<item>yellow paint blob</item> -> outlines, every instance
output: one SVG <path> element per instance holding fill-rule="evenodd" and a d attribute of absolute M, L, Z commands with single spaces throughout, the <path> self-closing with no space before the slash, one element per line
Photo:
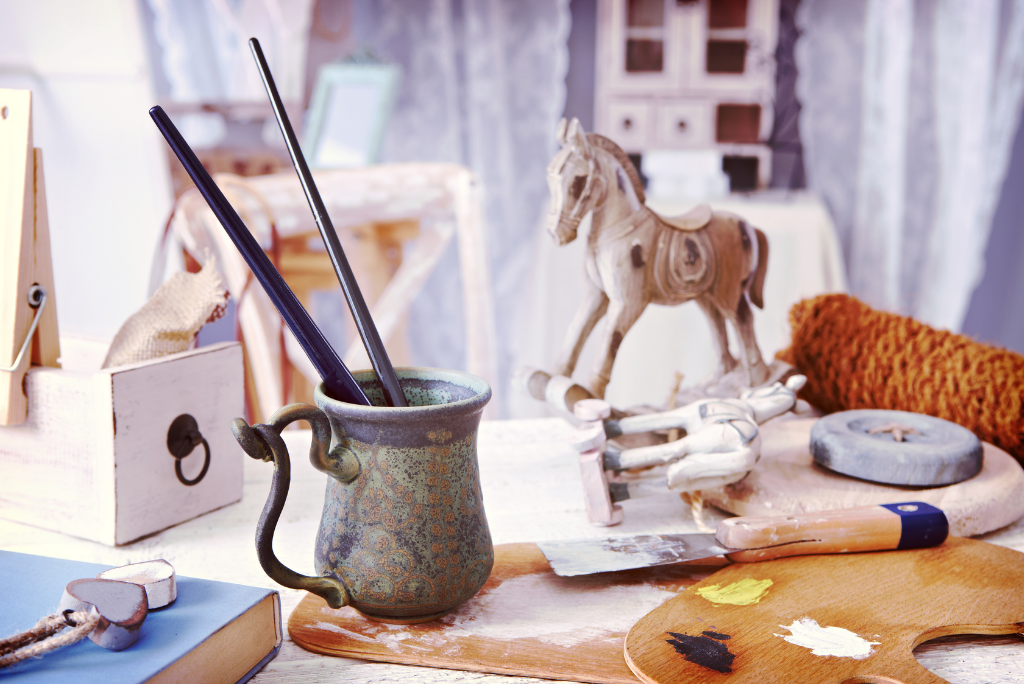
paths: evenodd
<path fill-rule="evenodd" d="M 723 588 L 719 585 L 714 585 L 698 588 L 695 593 L 715 604 L 725 604 L 742 606 L 755 604 L 768 593 L 768 589 L 774 584 L 771 579 L 759 580 L 747 578 L 728 585 Z"/>

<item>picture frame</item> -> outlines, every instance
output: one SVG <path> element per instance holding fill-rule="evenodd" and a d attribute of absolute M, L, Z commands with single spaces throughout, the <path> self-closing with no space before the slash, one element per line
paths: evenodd
<path fill-rule="evenodd" d="M 383 63 L 348 62 L 323 65 L 319 70 L 310 104 L 303 144 L 304 152 L 311 168 L 321 169 L 354 168 L 377 162 L 383 134 L 393 109 L 401 74 L 397 66 Z"/>

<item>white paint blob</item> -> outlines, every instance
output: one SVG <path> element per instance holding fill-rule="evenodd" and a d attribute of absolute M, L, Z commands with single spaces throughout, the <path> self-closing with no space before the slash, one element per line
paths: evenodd
<path fill-rule="evenodd" d="M 805 617 L 793 622 L 790 626 L 779 625 L 792 633 L 789 635 L 775 634 L 790 643 L 810 649 L 813 655 L 822 656 L 847 657 L 864 660 L 872 654 L 872 647 L 881 642 L 871 642 L 848 630 L 835 626 L 821 627 L 815 620 Z"/>
<path fill-rule="evenodd" d="M 620 635 L 646 615 L 677 594 L 648 584 L 629 586 L 601 586 L 606 580 L 582 581 L 578 578 L 553 580 L 547 573 L 514 578 L 464 604 L 457 612 L 441 619 L 452 626 L 444 632 L 449 636 L 472 635 L 504 640 L 535 638 L 545 643 L 568 647 L 587 641 L 612 638 L 615 633 Z"/>

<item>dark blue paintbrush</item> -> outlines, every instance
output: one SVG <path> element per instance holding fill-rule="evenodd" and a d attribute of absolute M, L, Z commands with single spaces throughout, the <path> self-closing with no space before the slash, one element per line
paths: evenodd
<path fill-rule="evenodd" d="M 330 394 L 338 400 L 361 405 L 371 405 L 360 387 L 257 242 L 161 107 L 157 106 L 150 109 L 150 114 L 165 139 L 196 185 L 225 230 L 322 378 Z"/>
<path fill-rule="evenodd" d="M 249 42 L 251 48 L 295 168 L 352 314 L 371 363 L 383 387 L 386 402 L 389 406 L 406 407 L 407 403 L 393 368 L 324 204 L 300 147 L 257 39 L 252 37 Z"/>

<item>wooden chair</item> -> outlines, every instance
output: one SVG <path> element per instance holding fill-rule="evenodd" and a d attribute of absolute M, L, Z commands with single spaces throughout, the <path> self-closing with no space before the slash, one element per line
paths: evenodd
<path fill-rule="evenodd" d="M 404 332 L 405 314 L 454 236 L 458 239 L 466 328 L 467 370 L 487 380 L 499 397 L 494 316 L 483 234 L 483 220 L 479 182 L 467 168 L 446 164 L 397 164 L 316 172 L 316 181 L 394 365 L 408 365 L 410 357 Z M 251 278 L 251 273 L 197 190 L 191 188 L 177 199 L 167 230 L 191 258 L 204 263 L 207 253 L 215 257 L 226 286 L 236 300 L 238 329 L 246 351 L 247 392 L 252 420 L 262 420 L 289 401 L 312 401 L 311 389 L 320 378 L 280 319 L 268 297 Z M 295 174 L 289 173 L 243 178 L 229 174 L 215 174 L 215 179 L 244 222 L 262 243 L 299 299 L 309 309 L 313 291 L 340 288 Z M 364 349 L 352 326 L 352 338 L 342 357 L 349 369 L 370 368 Z M 493 417 L 499 410 L 494 400 L 484 415 Z"/>

